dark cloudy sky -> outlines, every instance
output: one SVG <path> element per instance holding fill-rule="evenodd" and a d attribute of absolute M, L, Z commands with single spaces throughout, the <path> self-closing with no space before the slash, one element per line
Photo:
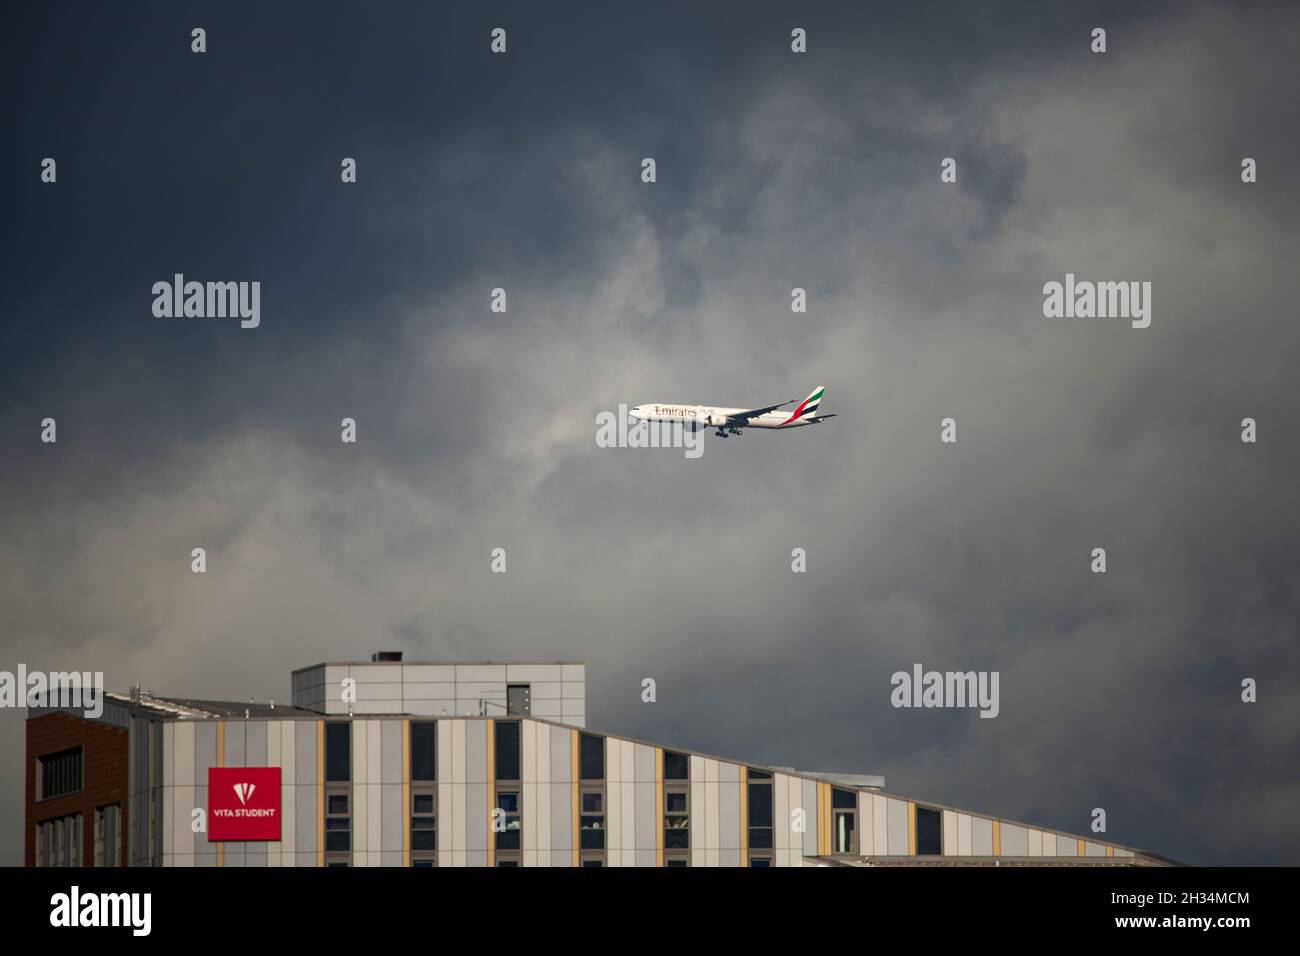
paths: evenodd
<path fill-rule="evenodd" d="M 562 658 L 589 662 L 589 726 L 763 763 L 884 774 L 891 791 L 1080 833 L 1104 806 L 1112 839 L 1195 863 L 1293 863 L 1300 859 L 1300 663 L 1297 656 L 1297 283 L 1299 12 L 1293 4 L 428 4 L 11 4 L 0 22 L 4 258 L 0 294 L 0 668 L 104 670 L 111 689 L 287 700 L 291 667 L 396 648 L 415 659 Z M 825 383 L 829 426 L 708 443 L 704 456 L 595 447 L 597 413 L 651 400 L 759 406 L 805 393 Z M 1001 672 L 1001 715 L 891 709 L 889 676 L 913 665 Z M 1065 276 L 1152 282 L 1152 325 L 1044 319 L 1041 286 Z M 153 317 L 151 285 L 178 272 L 195 279 L 261 281 L 261 325 Z M 0 712 L 0 863 L 21 861 L 23 714 Z M 505 57 L 487 50 L 494 26 L 509 30 Z M 207 28 L 209 53 L 190 53 L 191 27 Z M 359 183 L 339 182 L 342 157 L 358 159 Z M 1089 573 L 1092 548 L 1108 549 L 1108 574 Z M 508 573 L 489 573 L 491 548 L 507 548 Z M 790 53 L 792 27 L 808 29 L 808 54 Z M 808 314 L 790 313 L 792 287 L 808 289 Z M 339 442 L 341 418 L 358 420 L 358 444 Z M 208 574 L 190 573 L 191 548 L 207 548 Z M 942 158 L 958 159 L 958 184 L 939 182 Z M 957 418 L 958 444 L 939 443 L 943 417 Z M 1088 51 L 1093 27 L 1108 29 L 1108 53 Z M 1259 680 L 1259 703 L 1240 702 L 1243 677 Z M 659 702 L 640 703 L 643 676 L 657 678 Z M 45 156 L 58 160 L 58 184 L 38 181 Z M 39 442 L 44 417 L 58 419 L 57 445 Z M 790 573 L 793 547 L 808 550 L 808 574 Z M 1259 183 L 1239 181 L 1244 156 L 1258 160 Z M 495 286 L 508 290 L 508 314 L 488 310 Z M 1258 444 L 1239 441 L 1245 416 L 1258 420 Z M 644 156 L 657 159 L 658 182 L 639 181 Z"/>

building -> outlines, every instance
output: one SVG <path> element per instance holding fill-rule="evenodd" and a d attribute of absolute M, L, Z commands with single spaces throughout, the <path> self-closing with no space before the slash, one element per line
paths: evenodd
<path fill-rule="evenodd" d="M 25 853 L 28 866 L 504 866 L 1143 865 L 1169 862 L 1121 845 L 888 794 L 882 778 L 859 774 L 809 773 L 724 759 L 586 729 L 586 667 L 578 662 L 447 664 L 405 662 L 389 652 L 366 662 L 320 664 L 293 671 L 291 705 L 190 700 L 145 694 L 109 695 L 97 720 L 69 708 L 32 707 L 27 720 Z"/>

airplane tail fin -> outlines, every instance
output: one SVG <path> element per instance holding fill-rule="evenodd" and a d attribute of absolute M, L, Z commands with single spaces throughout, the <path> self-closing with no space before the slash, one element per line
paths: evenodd
<path fill-rule="evenodd" d="M 792 420 L 810 419 L 817 417 L 817 412 L 825 390 L 824 386 L 818 385 L 795 410 Z"/>

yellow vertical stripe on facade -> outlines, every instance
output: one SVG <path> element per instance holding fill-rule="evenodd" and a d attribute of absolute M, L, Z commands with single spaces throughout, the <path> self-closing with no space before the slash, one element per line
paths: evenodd
<path fill-rule="evenodd" d="M 495 792 L 495 767 L 494 756 L 495 750 L 494 727 L 494 720 L 490 718 L 486 720 L 486 766 L 487 788 L 487 816 L 488 820 L 487 829 L 487 867 L 495 867 L 495 827 L 494 812 L 496 807 Z"/>
<path fill-rule="evenodd" d="M 832 808 L 833 802 L 832 786 L 828 783 L 824 785 L 824 801 L 826 825 L 825 828 L 825 854 L 830 855 L 833 851 L 833 812 Z"/>
<path fill-rule="evenodd" d="M 997 857 L 1001 856 L 1001 841 L 1000 820 L 992 820 L 992 848 L 993 856 Z"/>
<path fill-rule="evenodd" d="M 403 835 L 402 839 L 403 855 L 402 865 L 409 868 L 411 864 L 410 854 L 411 806 L 410 782 L 411 776 L 410 753 L 410 734 L 411 728 L 409 720 L 402 720 L 402 794 L 403 804 L 402 821 Z"/>
<path fill-rule="evenodd" d="M 908 821 L 908 856 L 915 856 L 917 851 L 917 822 L 916 806 L 915 802 L 909 800 L 907 805 Z M 994 841 L 996 846 L 997 837 L 996 822 L 994 825 Z"/>
<path fill-rule="evenodd" d="M 748 841 L 748 802 L 747 779 L 747 767 L 739 766 L 739 809 L 740 867 L 748 867 L 749 862 L 748 857 L 749 852 Z"/>
<path fill-rule="evenodd" d="M 224 767 L 224 721 L 218 721 L 216 724 L 216 767 Z M 224 867 L 224 843 L 218 843 L 216 847 L 216 867 Z"/>
<path fill-rule="evenodd" d="M 324 721 L 319 719 L 316 723 L 316 783 L 317 795 L 316 808 L 317 812 L 316 829 L 317 848 L 316 853 L 318 867 L 324 867 L 325 849 L 325 755 L 324 749 L 325 741 Z"/>
<path fill-rule="evenodd" d="M 821 782 L 816 782 L 817 842 L 817 852 L 820 857 L 830 855 L 831 837 L 830 828 L 830 788 L 828 784 Z"/>
<path fill-rule="evenodd" d="M 574 728 L 571 732 L 571 858 L 572 866 L 576 867 L 580 866 L 579 801 L 579 732 Z"/>
<path fill-rule="evenodd" d="M 815 807 L 814 811 L 816 815 L 816 839 L 815 843 L 817 855 L 824 855 L 824 819 L 825 815 L 823 811 L 823 784 L 819 782 L 815 784 Z"/>
<path fill-rule="evenodd" d="M 1114 846 L 1107 845 L 1105 849 L 1107 857 L 1114 857 Z"/>
<path fill-rule="evenodd" d="M 1083 838 L 1077 838 L 1077 856 L 1082 857 L 1086 856 L 1085 842 Z"/>
<path fill-rule="evenodd" d="M 664 866 L 664 753 L 662 747 L 656 747 L 655 781 L 656 803 L 656 867 Z"/>

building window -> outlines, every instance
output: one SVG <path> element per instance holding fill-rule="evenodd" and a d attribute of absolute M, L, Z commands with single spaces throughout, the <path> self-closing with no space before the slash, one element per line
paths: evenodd
<path fill-rule="evenodd" d="M 436 722 L 412 721 L 410 725 L 411 781 L 436 781 Z"/>
<path fill-rule="evenodd" d="M 916 806 L 917 855 L 943 855 L 941 811 L 930 808 Z"/>
<path fill-rule="evenodd" d="M 83 787 L 83 747 L 78 747 L 38 758 L 40 768 L 37 777 L 39 784 L 38 800 L 47 800 L 81 791 Z"/>
<path fill-rule="evenodd" d="M 771 858 L 766 856 L 750 856 L 750 868 L 771 868 Z"/>
<path fill-rule="evenodd" d="M 522 821 L 520 804 L 521 786 L 521 725 L 519 721 L 496 720 L 494 724 L 494 756 L 496 781 L 498 785 L 492 821 L 493 845 L 498 855 L 496 861 L 498 865 L 518 864 L 522 841 Z"/>
<path fill-rule="evenodd" d="M 747 773 L 748 846 L 752 850 L 769 850 L 773 848 L 773 788 L 771 775 L 765 772 L 751 769 Z"/>
<path fill-rule="evenodd" d="M 326 749 L 325 776 L 326 782 L 343 782 L 350 781 L 350 750 L 351 724 L 344 722 L 331 722 L 325 724 L 325 743 Z"/>
<path fill-rule="evenodd" d="M 832 852 L 836 854 L 852 854 L 856 852 L 857 846 L 856 834 L 857 800 L 856 792 L 837 789 L 832 789 L 832 831 L 833 845 Z"/>
<path fill-rule="evenodd" d="M 512 684 L 507 686 L 507 714 L 518 716 L 527 716 L 531 714 L 530 693 L 530 684 Z"/>
<path fill-rule="evenodd" d="M 350 815 L 349 811 L 350 793 L 328 793 L 326 797 L 326 853 L 350 853 Z"/>
<path fill-rule="evenodd" d="M 582 850 L 605 850 L 604 794 L 597 792 L 583 792 L 581 796 L 580 837 L 580 846 Z"/>
<path fill-rule="evenodd" d="M 689 780 L 689 760 L 688 755 L 665 750 L 663 755 L 664 763 L 664 780 Z"/>
<path fill-rule="evenodd" d="M 436 787 L 432 785 L 436 778 L 436 721 L 412 721 L 410 727 L 411 773 L 410 859 L 412 867 L 432 867 L 436 865 L 437 837 Z"/>
<path fill-rule="evenodd" d="M 508 781 L 518 781 L 521 777 L 521 730 L 519 721 L 506 721 L 498 720 L 494 722 L 495 734 L 495 775 L 497 780 Z"/>
<path fill-rule="evenodd" d="M 493 828 L 495 848 L 498 852 L 505 851 L 512 853 L 521 849 L 521 821 L 519 795 L 519 791 L 500 789 L 497 795 L 496 813 L 494 811 Z"/>
<path fill-rule="evenodd" d="M 436 797 L 433 792 L 417 793 L 412 793 L 411 824 L 411 848 L 413 865 L 432 854 L 437 850 L 436 815 Z"/>
<path fill-rule="evenodd" d="M 688 851 L 690 846 L 689 833 L 689 796 L 685 785 L 681 784 L 670 785 L 666 783 L 664 795 L 664 848 L 666 852 L 675 851 Z"/>
<path fill-rule="evenodd" d="M 351 814 L 351 736 L 352 726 L 350 722 L 326 722 L 325 727 L 325 775 L 326 785 L 325 850 L 327 867 L 348 866 L 351 860 Z"/>
<path fill-rule="evenodd" d="M 581 733 L 579 739 L 580 813 L 580 866 L 603 866 L 606 846 L 605 793 L 605 737 Z"/>
<path fill-rule="evenodd" d="M 343 818 L 327 817 L 326 824 L 326 853 L 350 853 L 350 818 Z"/>
<path fill-rule="evenodd" d="M 603 780 L 605 776 L 605 741 L 603 737 L 587 734 L 580 734 L 579 740 L 580 748 L 580 780 Z"/>
<path fill-rule="evenodd" d="M 688 853 L 690 844 L 689 829 L 689 774 L 690 762 L 687 754 L 664 750 L 663 755 L 664 777 L 664 845 L 666 866 L 688 866 Z"/>

